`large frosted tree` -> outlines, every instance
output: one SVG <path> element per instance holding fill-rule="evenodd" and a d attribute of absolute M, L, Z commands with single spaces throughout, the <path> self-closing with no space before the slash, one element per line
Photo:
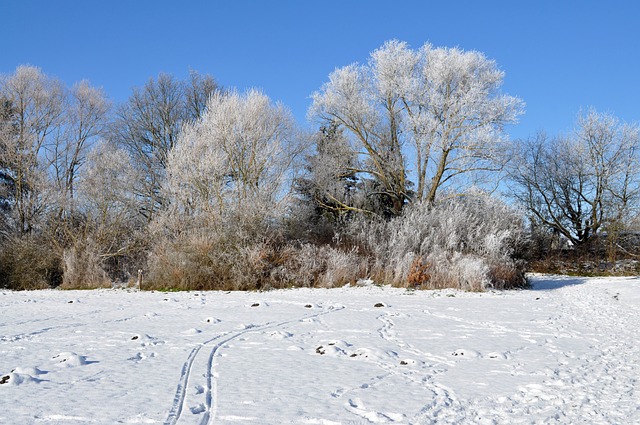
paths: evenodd
<path fill-rule="evenodd" d="M 253 90 L 243 94 L 235 92 L 213 94 L 208 101 L 206 110 L 199 119 L 185 125 L 167 159 L 167 177 L 164 187 L 165 205 L 151 225 L 153 243 L 149 260 L 150 273 L 147 280 L 153 284 L 169 282 L 173 285 L 191 288 L 225 288 L 258 287 L 269 279 L 284 217 L 301 146 L 290 112 L 285 107 L 274 103 L 261 92 Z"/>
<path fill-rule="evenodd" d="M 314 94 L 310 115 L 322 121 L 337 122 L 349 131 L 352 151 L 364 159 L 352 170 L 377 182 L 376 189 L 372 196 L 383 196 L 390 200 L 392 213 L 399 214 L 406 202 L 412 198 L 433 202 L 444 188 L 454 184 L 465 185 L 479 184 L 481 174 L 501 169 L 503 162 L 503 145 L 507 140 L 504 130 L 505 124 L 514 123 L 523 110 L 523 101 L 500 92 L 504 74 L 494 62 L 481 53 L 453 48 L 435 48 L 427 44 L 416 50 L 410 49 L 406 43 L 392 40 L 373 52 L 366 65 L 354 64 L 335 70 L 320 90 Z M 413 176 L 416 180 L 414 188 L 409 181 Z"/>
<path fill-rule="evenodd" d="M 243 94 L 235 92 L 213 94 L 208 101 L 206 110 L 199 119 L 185 125 L 175 145 L 168 154 L 166 188 L 166 195 L 171 204 L 170 209 L 176 211 L 180 216 L 204 218 L 217 220 L 223 217 L 252 214 L 258 214 L 264 217 L 273 216 L 276 207 L 290 190 L 294 163 L 299 156 L 301 147 L 297 142 L 293 120 L 288 110 L 280 104 L 275 104 L 261 92 L 253 90 Z"/>
<path fill-rule="evenodd" d="M 61 82 L 44 74 L 39 68 L 28 66 L 19 66 L 14 73 L 0 78 L 0 98 L 3 104 L 3 129 L 0 133 L 0 168 L 5 188 L 10 187 L 8 191 L 10 208 L 9 227 L 18 234 L 26 234 L 31 232 L 40 224 L 51 201 L 47 175 L 49 167 L 45 154 L 53 135 L 64 123 L 65 89 Z"/>

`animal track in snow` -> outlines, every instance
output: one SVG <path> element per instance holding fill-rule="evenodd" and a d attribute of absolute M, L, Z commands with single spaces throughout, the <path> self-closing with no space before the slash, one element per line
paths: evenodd
<path fill-rule="evenodd" d="M 349 399 L 345 406 L 347 410 L 363 418 L 372 423 L 380 423 L 399 422 L 404 419 L 404 415 L 399 413 L 381 412 L 373 410 L 368 410 L 360 399 L 356 398 L 354 399 Z"/>
<path fill-rule="evenodd" d="M 139 362 L 148 358 L 153 358 L 157 357 L 157 353 L 153 352 L 147 354 L 140 352 L 138 352 L 133 356 L 127 359 L 134 361 Z"/>
<path fill-rule="evenodd" d="M 64 352 L 59 354 L 52 357 L 52 361 L 56 367 L 69 368 L 77 367 L 86 365 L 94 362 L 88 362 L 86 356 L 82 356 L 77 354 L 73 352 Z"/>
<path fill-rule="evenodd" d="M 481 357 L 481 353 L 477 351 L 473 350 L 465 349 L 456 349 L 452 354 L 452 356 L 457 357 L 468 359 L 477 358 Z"/>

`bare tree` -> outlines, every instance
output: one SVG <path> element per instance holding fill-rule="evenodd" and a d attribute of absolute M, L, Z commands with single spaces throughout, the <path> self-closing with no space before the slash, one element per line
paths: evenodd
<path fill-rule="evenodd" d="M 92 146 L 93 142 L 106 134 L 107 117 L 110 107 L 103 90 L 92 87 L 86 80 L 74 85 L 67 95 L 61 124 L 55 133 L 49 151 L 49 161 L 52 165 L 54 180 L 61 201 L 60 214 L 72 213 L 75 194 L 75 187 L 82 167 L 86 161 L 87 152 Z"/>
<path fill-rule="evenodd" d="M 504 124 L 513 123 L 522 112 L 523 103 L 517 98 L 501 94 L 499 90 L 504 76 L 495 63 L 478 52 L 465 52 L 458 49 L 433 48 L 428 44 L 417 50 L 411 50 L 404 42 L 390 41 L 372 53 L 367 65 L 354 64 L 334 71 L 320 91 L 313 94 L 313 103 L 310 114 L 321 119 L 338 122 L 348 130 L 351 136 L 353 152 L 366 157 L 365 166 L 353 171 L 370 175 L 381 183 L 380 192 L 392 200 L 394 213 L 398 215 L 407 199 L 414 197 L 432 203 L 444 186 L 471 174 L 500 169 L 502 145 L 506 140 L 503 130 Z M 418 178 L 416 192 L 411 192 L 408 178 L 412 173 Z M 415 158 L 415 167 L 411 170 L 407 164 L 410 157 Z"/>
<path fill-rule="evenodd" d="M 543 133 L 533 139 L 520 143 L 518 161 L 514 162 L 509 174 L 515 198 L 527 208 L 535 222 L 564 236 L 575 245 L 586 245 L 603 229 L 624 219 L 632 207 L 637 203 L 640 190 L 638 155 L 640 146 L 639 130 L 637 126 L 624 124 L 611 115 L 590 110 L 578 117 L 576 130 L 569 136 L 548 139 Z"/>
<path fill-rule="evenodd" d="M 168 154 L 175 144 L 184 123 L 198 118 L 205 109 L 206 102 L 211 94 L 217 92 L 221 89 L 210 76 L 204 76 L 192 71 L 187 82 L 180 81 L 168 74 L 160 74 L 157 79 L 150 79 L 142 88 L 135 88 L 127 102 L 118 109 L 112 135 L 115 141 L 129 152 L 135 166 L 143 172 L 136 191 L 140 199 L 139 212 L 150 221 L 163 203 L 160 191 L 167 164 Z"/>

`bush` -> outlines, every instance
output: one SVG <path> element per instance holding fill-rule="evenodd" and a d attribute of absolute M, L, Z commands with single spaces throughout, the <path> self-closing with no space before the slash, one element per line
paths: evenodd
<path fill-rule="evenodd" d="M 299 244 L 293 241 L 287 242 L 277 234 L 266 235 L 259 239 L 243 238 L 243 231 L 224 228 L 217 231 L 194 230 L 183 234 L 173 240 L 164 239 L 155 244 L 149 260 L 149 273 L 145 283 L 146 289 L 215 290 L 261 290 L 294 287 L 330 287 L 353 283 L 366 274 L 366 263 L 354 252 L 347 252 L 325 245 Z"/>
<path fill-rule="evenodd" d="M 483 290 L 487 288 L 505 289 L 525 286 L 524 263 L 520 258 L 524 243 L 524 232 L 519 214 L 503 203 L 484 194 L 473 194 L 452 198 L 433 205 L 417 202 L 408 206 L 400 217 L 387 221 L 375 218 L 359 219 L 349 224 L 346 229 L 346 238 L 369 254 L 372 273 L 378 280 L 402 287 L 413 286 L 428 289 L 451 287 L 466 290 Z"/>
<path fill-rule="evenodd" d="M 284 264 L 287 272 L 287 281 L 291 282 L 296 286 L 332 288 L 354 283 L 367 276 L 367 261 L 354 250 L 347 251 L 326 245 L 318 245 L 304 244 L 299 247 L 289 245 L 288 250 L 292 252 L 288 257 L 289 261 Z"/>
<path fill-rule="evenodd" d="M 291 287 L 333 287 L 356 282 L 360 279 L 370 278 L 379 283 L 427 289 L 453 288 L 478 292 L 487 288 L 506 289 L 526 286 L 523 261 L 519 258 L 525 238 L 519 213 L 502 203 L 485 195 L 476 194 L 456 197 L 436 204 L 416 203 L 408 206 L 400 217 L 388 220 L 373 216 L 359 216 L 336 228 L 335 237 L 331 243 L 300 242 L 283 235 L 281 223 L 262 213 L 226 211 L 223 216 L 182 217 L 172 212 L 156 222 L 145 287 L 149 289 L 230 290 L 260 290 Z"/>
<path fill-rule="evenodd" d="M 103 262 L 99 254 L 99 250 L 95 243 L 90 239 L 80 241 L 69 248 L 65 249 L 63 253 L 63 281 L 60 289 L 84 289 L 107 288 L 111 287 L 111 281 L 102 266 Z"/>
<path fill-rule="evenodd" d="M 61 256 L 55 246 L 44 238 L 25 234 L 22 238 L 16 237 L 5 241 L 0 252 L 0 287 L 15 290 L 24 290 L 41 289 L 58 287 L 62 282 L 63 274 Z"/>

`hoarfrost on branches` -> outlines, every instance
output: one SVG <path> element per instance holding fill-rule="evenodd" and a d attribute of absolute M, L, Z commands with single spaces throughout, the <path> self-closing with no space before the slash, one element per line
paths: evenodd
<path fill-rule="evenodd" d="M 335 70 L 320 90 L 314 93 L 310 116 L 339 123 L 350 131 L 353 150 L 368 159 L 367 166 L 355 171 L 369 175 L 381 181 L 385 193 L 393 199 L 395 212 L 399 213 L 405 201 L 412 196 L 408 176 L 415 175 L 418 183 L 414 194 L 416 199 L 432 202 L 443 188 L 454 183 L 464 183 L 463 176 L 473 174 L 476 185 L 480 175 L 486 172 L 499 170 L 503 164 L 504 125 L 514 123 L 523 110 L 523 102 L 518 98 L 502 94 L 500 90 L 504 76 L 494 61 L 487 59 L 482 53 L 451 48 L 435 48 L 428 44 L 416 50 L 410 49 L 406 43 L 392 40 L 373 52 L 367 65 L 354 64 Z M 408 158 L 415 158 L 414 169 L 408 167 Z"/>

